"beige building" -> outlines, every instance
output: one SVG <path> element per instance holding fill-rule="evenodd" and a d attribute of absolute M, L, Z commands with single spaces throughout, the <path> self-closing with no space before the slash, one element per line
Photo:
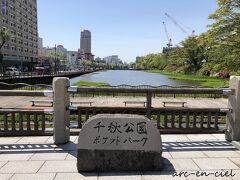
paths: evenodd
<path fill-rule="evenodd" d="M 47 48 L 43 47 L 44 48 L 38 48 L 38 57 L 42 57 L 40 58 L 44 57 L 48 57 L 48 52 Z"/>
<path fill-rule="evenodd" d="M 85 30 L 81 32 L 80 43 L 80 49 L 78 51 L 78 59 L 81 60 L 89 60 L 93 61 L 94 60 L 94 56 L 91 51 L 91 32 L 89 30 Z"/>
<path fill-rule="evenodd" d="M 81 32 L 80 47 L 80 49 L 84 51 L 84 53 L 91 53 L 91 32 L 89 30 L 85 30 Z"/>
<path fill-rule="evenodd" d="M 0 0 L 0 10 L 1 8 L 0 17 L 1 15 L 0 22 L 0 28 L 9 28 L 11 35 L 11 40 L 3 46 L 2 52 L 4 56 L 3 62 L 5 67 L 14 66 L 22 69 L 22 70 L 26 69 L 33 68 L 33 65 L 37 63 L 38 49 L 38 33 L 37 10 L 37 0 Z"/>

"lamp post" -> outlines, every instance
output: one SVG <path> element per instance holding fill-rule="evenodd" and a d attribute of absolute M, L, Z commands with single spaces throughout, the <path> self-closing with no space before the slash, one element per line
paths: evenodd
<path fill-rule="evenodd" d="M 57 71 L 56 62 L 56 43 L 55 45 L 55 49 L 54 47 L 55 52 L 54 63 L 54 67 L 55 75 Z"/>
<path fill-rule="evenodd" d="M 23 58 L 21 58 L 21 72 L 23 72 Z"/>

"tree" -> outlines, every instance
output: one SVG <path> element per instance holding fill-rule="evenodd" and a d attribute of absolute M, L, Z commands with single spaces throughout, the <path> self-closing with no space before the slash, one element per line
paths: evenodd
<path fill-rule="evenodd" d="M 195 36 L 196 37 L 189 37 L 184 41 L 180 43 L 184 46 L 183 47 L 184 56 L 186 60 L 186 64 L 190 65 L 189 66 L 189 71 L 195 73 L 200 69 L 203 61 L 205 59 L 204 54 L 205 48 L 199 42 L 199 38 Z"/>
<path fill-rule="evenodd" d="M 165 68 L 167 63 L 166 60 L 166 59 L 163 54 L 159 53 L 161 54 L 149 54 L 140 58 L 139 57 L 137 61 L 136 62 L 135 67 L 139 69 L 159 69 L 161 70 Z"/>
<path fill-rule="evenodd" d="M 188 67 L 186 56 L 183 47 L 178 46 L 171 49 L 171 50 L 166 53 L 163 53 L 165 58 L 167 62 L 167 65 L 165 69 L 163 70 L 170 71 L 179 72 L 183 73 L 188 72 L 189 66 Z"/>
<path fill-rule="evenodd" d="M 5 44 L 5 43 L 9 41 L 11 37 L 9 29 L 3 28 L 1 29 L 0 30 L 0 67 L 1 67 L 0 69 L 2 73 L 4 73 L 3 66 L 3 58 L 2 49 Z"/>
<path fill-rule="evenodd" d="M 214 13 L 209 16 L 209 18 L 214 20 L 215 22 L 209 26 L 212 28 L 209 31 L 213 39 L 213 45 L 211 49 L 211 53 L 213 58 L 211 60 L 219 65 L 219 69 L 224 69 L 226 68 L 233 71 L 237 71 L 240 65 L 240 23 L 240 0 L 218 0 L 219 7 Z"/>
<path fill-rule="evenodd" d="M 87 67 L 87 70 L 92 64 L 92 62 L 88 60 L 84 60 L 86 59 L 82 60 L 82 64 L 84 68 L 84 72 L 85 71 Z"/>
<path fill-rule="evenodd" d="M 66 65 L 67 63 L 67 58 L 66 53 L 65 55 L 62 51 L 56 50 L 56 52 L 53 50 L 49 52 L 47 56 L 52 59 L 54 59 L 55 63 L 54 61 L 55 65 L 55 70 L 56 72 L 58 68 L 56 66 L 57 61 L 59 65 Z"/>

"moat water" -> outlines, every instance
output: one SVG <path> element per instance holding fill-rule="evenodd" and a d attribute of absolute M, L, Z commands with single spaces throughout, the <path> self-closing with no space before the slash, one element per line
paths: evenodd
<path fill-rule="evenodd" d="M 85 81 L 98 82 L 103 82 L 107 83 L 112 86 L 124 84 L 136 86 L 139 85 L 144 85 L 159 86 L 163 85 L 176 86 L 198 86 L 199 84 L 198 82 L 192 81 L 186 81 L 176 80 L 170 79 L 170 77 L 166 75 L 162 75 L 157 73 L 149 73 L 141 71 L 129 70 L 110 70 L 106 71 L 101 71 L 93 73 L 87 74 L 77 77 L 71 79 L 70 81 L 71 85 L 76 82 L 83 80 Z"/>

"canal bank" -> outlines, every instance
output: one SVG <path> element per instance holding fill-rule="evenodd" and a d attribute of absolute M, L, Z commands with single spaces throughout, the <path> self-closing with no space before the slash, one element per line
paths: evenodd
<path fill-rule="evenodd" d="M 181 73 L 169 72 L 158 70 L 145 70 L 144 72 L 150 73 L 154 73 L 162 75 L 166 75 L 169 76 L 169 79 L 183 81 L 196 82 L 200 83 L 198 84 L 205 87 L 211 87 L 215 88 L 220 87 L 228 87 L 229 85 L 229 78 L 225 78 L 211 77 L 207 76 L 193 75 L 183 74 Z"/>
<path fill-rule="evenodd" d="M 23 76 L 15 76 L 4 78 L 2 77 L 0 80 L 0 82 L 9 83 L 9 84 L 20 83 L 24 83 L 32 85 L 37 84 L 51 84 L 54 77 L 67 77 L 71 79 L 72 78 L 77 77 L 82 75 L 91 73 L 99 71 L 100 70 L 91 70 L 89 71 L 81 71 L 67 72 L 63 72 L 55 74 L 47 75 L 41 75 Z"/>
<path fill-rule="evenodd" d="M 179 73 L 166 72 L 157 70 L 146 71 L 132 70 L 108 70 L 104 71 L 94 70 L 95 71 L 74 72 L 58 73 L 60 74 L 48 75 L 28 76 L 16 77 L 4 78 L 0 79 L 0 83 L 1 82 L 12 84 L 17 83 L 24 83 L 33 85 L 36 84 L 51 84 L 54 77 L 69 77 L 71 85 L 73 85 L 78 82 L 81 82 L 77 86 L 84 85 L 92 85 L 92 82 L 99 84 L 100 81 L 102 84 L 106 84 L 112 86 L 125 85 L 136 86 L 145 85 L 158 87 L 156 86 L 167 86 L 178 87 L 182 86 L 197 87 L 201 86 L 210 87 L 228 87 L 228 79 L 223 79 L 212 77 L 179 74 Z"/>

